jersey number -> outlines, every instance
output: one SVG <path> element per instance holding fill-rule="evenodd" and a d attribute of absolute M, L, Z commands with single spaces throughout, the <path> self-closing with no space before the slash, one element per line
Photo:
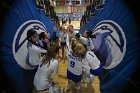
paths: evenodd
<path fill-rule="evenodd" d="M 70 64 L 70 65 L 73 69 L 75 65 L 75 62 L 71 61 Z"/>

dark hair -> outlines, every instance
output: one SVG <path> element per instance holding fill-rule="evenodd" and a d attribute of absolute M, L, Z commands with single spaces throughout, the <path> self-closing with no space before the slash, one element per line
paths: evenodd
<path fill-rule="evenodd" d="M 62 31 L 62 26 L 61 27 L 60 25 L 59 30 Z"/>
<path fill-rule="evenodd" d="M 54 42 L 58 39 L 60 38 L 56 36 L 54 38 Z"/>
<path fill-rule="evenodd" d="M 45 36 L 45 32 L 41 32 L 39 35 L 39 36 L 40 41 L 43 37 L 44 40 Z"/>
<path fill-rule="evenodd" d="M 78 34 L 77 32 L 75 36 L 79 38 L 80 38 L 79 32 Z"/>
<path fill-rule="evenodd" d="M 86 33 L 88 36 L 89 37 L 91 37 L 92 33 L 92 31 L 91 30 L 87 30 Z"/>
<path fill-rule="evenodd" d="M 27 34 L 27 40 L 31 40 L 31 36 L 32 38 L 37 32 L 35 30 L 31 29 L 29 31 L 28 29 L 26 36 Z"/>
<path fill-rule="evenodd" d="M 93 34 L 89 37 L 92 38 L 96 38 L 96 34 Z"/>
<path fill-rule="evenodd" d="M 86 32 L 89 38 L 96 38 L 96 36 L 95 33 L 94 35 L 92 31 L 88 29 Z"/>
<path fill-rule="evenodd" d="M 32 41 L 31 38 L 32 37 L 36 34 L 38 33 L 34 30 L 32 29 L 30 29 L 29 31 L 28 29 L 26 36 L 27 34 L 27 39 L 28 41 L 36 46 L 39 46 L 41 48 L 45 49 L 45 48 L 41 46 L 41 45 L 37 43 Z"/>
<path fill-rule="evenodd" d="M 43 60 L 44 63 L 48 63 L 48 61 L 50 66 L 50 61 L 52 58 L 56 58 L 56 56 L 59 50 L 59 47 L 53 44 L 52 44 L 48 50 L 44 59 Z"/>

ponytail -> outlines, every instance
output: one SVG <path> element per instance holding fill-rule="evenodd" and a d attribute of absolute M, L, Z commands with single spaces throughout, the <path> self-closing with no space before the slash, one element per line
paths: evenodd
<path fill-rule="evenodd" d="M 59 50 L 59 47 L 53 44 L 52 44 L 48 50 L 46 54 L 44 60 L 43 58 L 43 63 L 46 63 L 44 64 L 49 63 L 50 66 L 50 62 L 53 57 L 55 59 L 57 54 Z"/>

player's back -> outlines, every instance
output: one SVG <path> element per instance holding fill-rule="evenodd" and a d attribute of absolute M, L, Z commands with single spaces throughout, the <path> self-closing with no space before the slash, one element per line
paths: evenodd
<path fill-rule="evenodd" d="M 69 64 L 68 65 L 68 70 L 74 74 L 77 75 L 81 75 L 82 73 L 82 64 L 79 57 L 78 56 L 74 56 L 71 52 L 67 55 Z"/>
<path fill-rule="evenodd" d="M 43 82 L 49 79 L 50 75 L 52 71 L 52 68 L 49 67 L 48 64 L 40 64 L 37 71 L 35 75 L 35 79 L 36 79 L 41 82 Z"/>

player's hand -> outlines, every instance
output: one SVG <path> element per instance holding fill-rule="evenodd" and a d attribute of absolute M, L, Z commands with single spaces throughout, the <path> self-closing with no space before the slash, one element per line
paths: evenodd
<path fill-rule="evenodd" d="M 60 56 L 57 58 L 58 62 L 62 61 L 62 58 Z"/>

